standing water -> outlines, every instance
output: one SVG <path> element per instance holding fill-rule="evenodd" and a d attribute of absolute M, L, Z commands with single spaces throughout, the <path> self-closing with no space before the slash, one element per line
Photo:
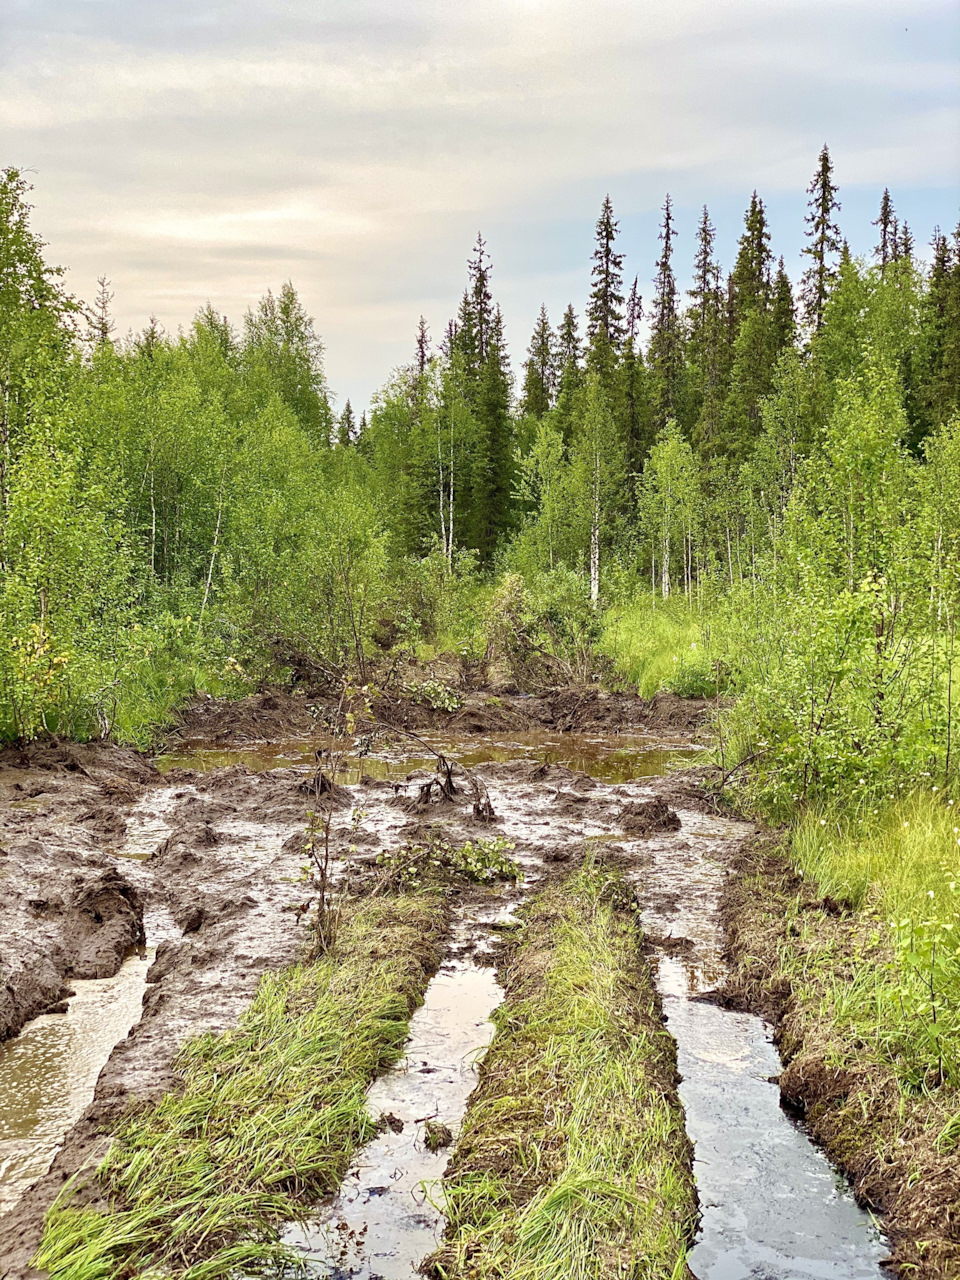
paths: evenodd
<path fill-rule="evenodd" d="M 870 1216 L 858 1207 L 847 1185 L 802 1130 L 780 1107 L 776 1077 L 782 1068 L 767 1025 L 755 1016 L 727 1011 L 696 997 L 716 986 L 725 974 L 717 909 L 724 871 L 715 856 L 719 843 L 737 836 L 737 825 L 685 813 L 680 841 L 651 841 L 652 865 L 644 870 L 640 892 L 646 903 L 642 918 L 653 939 L 687 940 L 682 960 L 664 953 L 658 959 L 658 983 L 669 1030 L 676 1042 L 687 1131 L 695 1146 L 694 1169 L 701 1209 L 700 1232 L 687 1262 L 697 1280 L 874 1280 L 884 1274 L 879 1265 L 888 1252 Z"/>
<path fill-rule="evenodd" d="M 410 1280 L 421 1262 L 439 1243 L 443 1220 L 439 1181 L 449 1158 L 449 1142 L 455 1138 L 476 1079 L 478 1062 L 494 1031 L 489 1016 L 503 997 L 492 967 L 482 962 L 489 954 L 475 952 L 471 956 L 448 960 L 429 985 L 422 1007 L 413 1015 L 404 1059 L 370 1087 L 367 1104 L 373 1116 L 383 1115 L 383 1132 L 360 1152 L 336 1196 L 308 1223 L 287 1228 L 283 1242 L 300 1253 L 309 1274 L 355 1280 Z M 494 913 L 469 911 L 457 922 L 452 949 L 493 921 Z M 446 1127 L 441 1146 L 431 1147 L 441 1125 Z M 495 918 L 502 921 L 507 913 L 498 911 Z"/>
<path fill-rule="evenodd" d="M 75 993 L 65 1014 L 46 1014 L 33 1019 L 19 1035 L 0 1047 L 0 1206 L 0 1213 L 12 1207 L 26 1188 L 46 1173 L 67 1131 L 78 1119 L 91 1100 L 98 1075 L 116 1044 L 125 1037 L 139 1017 L 149 956 L 128 958 L 113 978 L 73 981 Z"/>

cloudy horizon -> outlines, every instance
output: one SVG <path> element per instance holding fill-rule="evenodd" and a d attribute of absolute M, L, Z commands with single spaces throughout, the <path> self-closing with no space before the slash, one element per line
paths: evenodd
<path fill-rule="evenodd" d="M 885 185 L 922 246 L 936 224 L 952 230 L 960 212 L 958 12 L 943 0 L 732 0 L 578 4 L 517 0 L 445 6 L 435 2 L 277 3 L 272 0 L 123 5 L 117 0 L 15 0 L 2 22 L 4 161 L 31 171 L 36 228 L 77 293 L 91 300 L 100 274 L 111 279 L 118 331 L 142 328 L 151 314 L 173 332 L 208 301 L 235 321 L 268 289 L 292 279 L 326 343 L 328 377 L 338 400 L 362 408 L 395 365 L 410 358 L 417 318 L 424 313 L 436 337 L 456 307 L 473 241 L 482 229 L 494 262 L 494 290 L 505 314 L 515 371 L 542 301 L 556 321 L 567 302 L 583 307 L 595 219 L 605 193 L 614 200 L 629 277 L 649 296 L 661 203 L 669 189 L 678 214 L 677 272 L 687 278 L 699 208 L 706 202 L 718 227 L 720 260 L 729 267 L 750 191 L 757 188 L 770 210 L 774 244 L 796 278 L 808 185 L 823 141 L 830 143 L 842 202 L 841 225 L 855 253 L 869 253 L 879 197 Z"/>

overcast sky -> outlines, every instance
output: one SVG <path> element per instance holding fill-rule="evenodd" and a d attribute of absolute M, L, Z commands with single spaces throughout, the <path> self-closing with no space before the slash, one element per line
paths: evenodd
<path fill-rule="evenodd" d="M 960 6 L 950 0 L 321 0 L 5 0 L 0 26 L 0 120 L 3 162 L 33 170 L 35 223 L 76 292 L 90 299 L 101 273 L 112 279 L 118 328 L 141 328 L 151 314 L 174 332 L 207 300 L 236 320 L 267 289 L 292 278 L 326 341 L 328 376 L 338 399 L 362 407 L 393 366 L 410 358 L 417 318 L 423 312 L 437 337 L 457 305 L 471 244 L 482 228 L 494 262 L 494 290 L 505 311 L 514 364 L 518 369 L 541 301 L 556 320 L 568 300 L 581 309 L 587 287 L 593 228 L 604 193 L 613 198 L 630 275 L 649 296 L 659 207 L 669 189 L 679 212 L 678 268 L 687 276 L 699 206 L 707 202 L 720 231 L 720 259 L 729 266 L 746 203 L 755 187 L 770 207 L 775 249 L 796 273 L 807 187 L 823 141 L 831 145 L 843 206 L 841 224 L 855 252 L 868 252 L 883 186 L 924 243 L 936 223 L 952 229 L 960 216 Z"/>

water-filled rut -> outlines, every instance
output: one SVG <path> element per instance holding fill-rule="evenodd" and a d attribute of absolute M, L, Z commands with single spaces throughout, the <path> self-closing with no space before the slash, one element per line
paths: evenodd
<path fill-rule="evenodd" d="M 780 1063 L 764 1023 L 701 999 L 725 977 L 717 906 L 729 855 L 752 828 L 701 812 L 694 786 L 659 777 L 669 764 L 683 764 L 687 744 L 646 737 L 515 733 L 501 739 L 430 737 L 431 744 L 473 768 L 490 793 L 497 824 L 479 831 L 466 806 L 415 803 L 435 760 L 401 736 L 369 757 L 348 760 L 339 780 L 348 790 L 330 829 L 335 873 L 344 888 L 368 880 L 380 852 L 442 831 L 451 842 L 494 833 L 510 842 L 527 875 L 522 893 L 534 893 L 540 876 L 561 874 L 590 851 L 618 866 L 640 894 L 669 1031 L 677 1041 L 683 1105 L 695 1150 L 702 1223 L 689 1263 L 697 1280 L 865 1280 L 878 1275 L 884 1247 L 871 1221 L 798 1126 L 781 1110 L 775 1082 Z M 39 1018 L 0 1052 L 0 1113 L 10 1117 L 0 1139 L 0 1209 L 17 1200 L 25 1184 L 54 1167 L 0 1225 L 0 1262 L 9 1277 L 25 1276 L 44 1210 L 67 1175 L 104 1152 L 101 1136 L 132 1101 L 150 1103 L 175 1086 L 174 1053 L 185 1037 L 229 1028 L 252 997 L 261 973 L 294 960 L 304 938 L 301 833 L 311 804 L 312 747 L 299 741 L 234 750 L 198 745 L 159 760 L 162 771 L 125 803 L 122 833 L 84 829 L 67 851 L 72 861 L 109 858 L 146 904 L 147 943 L 158 949 L 152 965 L 133 959 L 108 983 L 78 990 L 69 1014 Z M 485 952 L 497 912 L 515 905 L 519 892 L 505 889 L 498 901 L 458 909 L 449 953 L 412 1020 L 405 1060 L 372 1085 L 368 1107 L 385 1121 L 378 1139 L 359 1153 L 339 1193 L 284 1236 L 315 1274 L 389 1280 L 412 1275 L 443 1232 L 441 1179 L 450 1151 L 427 1140 L 431 1124 L 444 1125 L 455 1139 L 501 994 Z M 659 795 L 679 813 L 680 829 L 643 832 L 636 807 Z M 36 1106 L 15 1096 L 32 1060 L 47 1062 Z M 76 1125 L 106 1055 L 92 1106 Z M 70 1095 L 70 1105 L 47 1107 L 48 1100 Z"/>

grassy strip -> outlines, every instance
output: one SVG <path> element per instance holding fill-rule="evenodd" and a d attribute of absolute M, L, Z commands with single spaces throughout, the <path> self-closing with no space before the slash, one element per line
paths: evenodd
<path fill-rule="evenodd" d="M 761 840 L 741 855 L 725 892 L 723 908 L 734 965 L 729 994 L 735 1001 L 777 1020 L 785 1069 L 780 1083 L 784 1098 L 804 1112 L 807 1125 L 834 1161 L 852 1175 L 859 1199 L 881 1212 L 902 1274 L 938 1280 L 960 1276 L 960 1091 L 953 1068 L 941 1074 L 940 1063 L 956 1057 L 955 1007 L 934 1024 L 932 1005 L 948 998 L 949 989 L 925 988 L 923 971 L 932 958 L 916 951 L 902 953 L 900 928 L 891 926 L 888 912 L 924 909 L 919 921 L 946 913 L 952 890 L 939 891 L 940 858 L 955 839 L 951 813 L 932 816 L 924 800 L 896 814 L 877 815 L 877 823 L 821 824 L 821 817 L 808 816 L 790 836 Z"/>
<path fill-rule="evenodd" d="M 189 1280 L 220 1280 L 246 1269 L 284 1261 L 275 1225 L 297 1217 L 304 1207 L 340 1184 L 354 1150 L 376 1131 L 364 1103 L 369 1081 L 401 1055 L 410 1017 L 440 959 L 447 912 L 435 895 L 360 900 L 346 908 L 333 954 L 264 978 L 252 1005 L 233 1032 L 200 1037 L 186 1045 L 178 1058 L 184 1088 L 124 1122 L 96 1178 L 110 1206 L 106 1212 L 72 1206 L 69 1195 L 50 1210 L 36 1264 L 56 1280 L 94 1280 L 173 1275 Z"/>
<path fill-rule="evenodd" d="M 689 1147 L 675 1090 L 676 1068 L 673 1044 L 663 1028 L 649 972 L 640 955 L 641 937 L 622 884 L 601 871 L 585 869 L 538 897 L 526 916 L 521 943 L 506 972 L 507 999 L 496 1015 L 496 1030 L 443 1188 L 449 1224 L 446 1245 L 431 1261 L 433 1274 L 446 1280 L 589 1280 L 617 1276 L 663 1280 L 687 1275 L 685 1257 L 696 1211 Z"/>

